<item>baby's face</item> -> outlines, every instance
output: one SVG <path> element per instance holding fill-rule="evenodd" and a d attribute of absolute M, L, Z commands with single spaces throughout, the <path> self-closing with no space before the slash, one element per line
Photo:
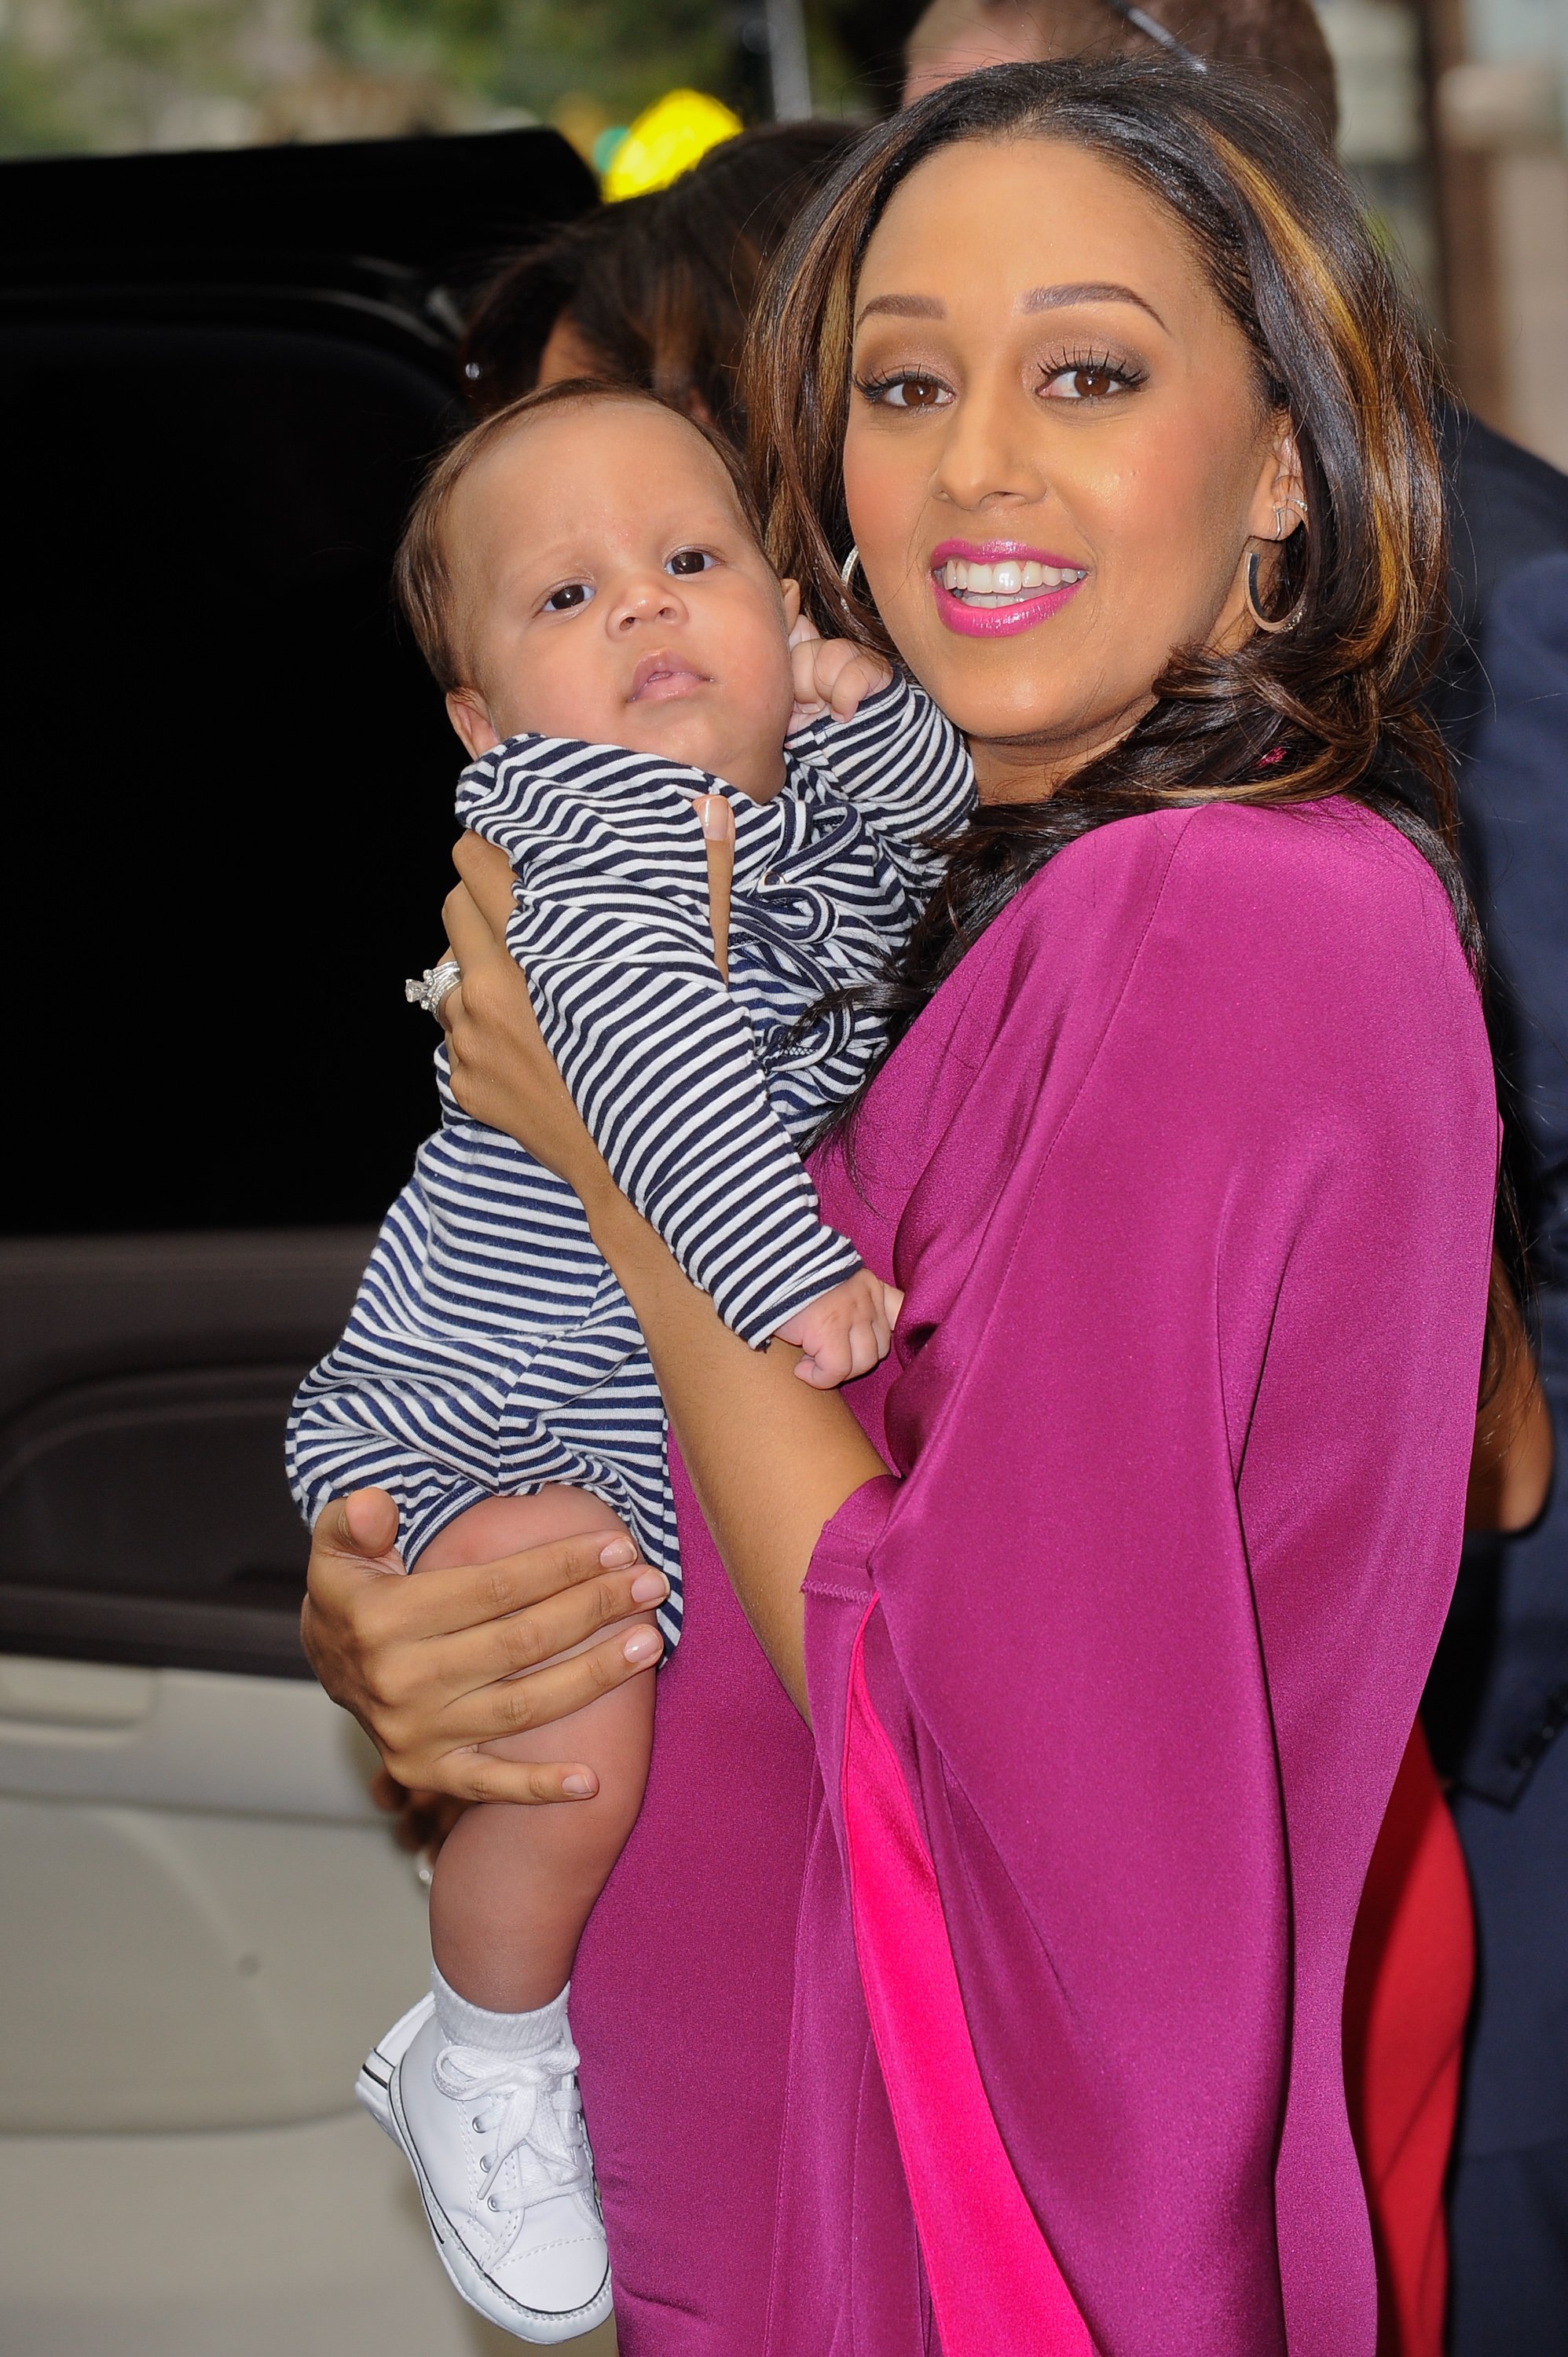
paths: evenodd
<path fill-rule="evenodd" d="M 721 460 L 682 419 L 648 404 L 606 400 L 532 415 L 480 457 L 456 488 L 443 527 L 454 586 L 456 631 L 469 684 L 447 702 L 454 723 L 472 755 L 521 731 L 578 738 L 649 752 L 711 771 L 760 800 L 783 784 L 782 745 L 792 705 L 786 611 L 779 585 L 754 542 Z"/>

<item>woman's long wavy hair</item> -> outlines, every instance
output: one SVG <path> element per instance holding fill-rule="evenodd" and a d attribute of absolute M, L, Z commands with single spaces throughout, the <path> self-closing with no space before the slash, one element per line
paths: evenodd
<path fill-rule="evenodd" d="M 1275 613 L 1298 617 L 1283 634 L 1257 633 L 1228 652 L 1176 648 L 1134 728 L 1037 802 L 982 807 L 950 845 L 945 881 L 868 1000 L 886 1017 L 891 1048 L 1015 893 L 1062 848 L 1098 826 L 1127 816 L 1216 800 L 1277 806 L 1342 794 L 1382 814 L 1421 851 L 1445 887 L 1467 962 L 1482 980 L 1481 934 L 1456 854 L 1455 798 L 1442 744 L 1423 704 L 1447 630 L 1445 496 L 1433 423 L 1434 374 L 1412 315 L 1352 191 L 1315 130 L 1251 81 L 1217 68 L 1202 75 L 1165 60 L 1120 59 L 998 67 L 954 81 L 874 131 L 820 192 L 777 257 L 755 312 L 745 374 L 751 454 L 773 562 L 800 582 L 806 606 L 825 627 L 898 659 L 875 608 L 839 577 L 851 541 L 841 462 L 850 401 L 854 294 L 866 246 L 896 189 L 922 161 L 952 144 L 1050 138 L 1095 153 L 1140 185 L 1183 226 L 1208 281 L 1251 348 L 1262 403 L 1292 421 L 1310 522 L 1285 543 L 1273 592 Z M 1500 1361 L 1489 1340 L 1486 1390 Z"/>
<path fill-rule="evenodd" d="M 1182 224 L 1216 293 L 1251 347 L 1262 402 L 1292 419 L 1310 522 L 1285 544 L 1273 593 L 1276 612 L 1300 615 L 1284 635 L 1258 633 L 1230 652 L 1175 649 L 1148 712 L 1127 735 L 1039 802 L 983 808 L 952 845 L 947 878 L 878 994 L 896 1039 L 1015 892 L 1065 844 L 1117 817 L 1217 799 L 1279 804 L 1345 792 L 1378 810 L 1418 845 L 1448 889 L 1467 957 L 1480 972 L 1479 931 L 1455 856 L 1455 799 L 1443 748 L 1422 702 L 1444 639 L 1446 560 L 1444 486 L 1432 424 L 1432 374 L 1413 319 L 1351 190 L 1314 132 L 1249 82 L 1217 69 L 1203 76 L 1160 59 L 995 67 L 940 89 L 875 132 L 817 197 L 778 258 L 754 316 L 746 381 L 754 466 L 774 563 L 794 578 L 820 623 L 897 659 L 879 615 L 839 579 L 851 540 L 842 479 L 855 284 L 867 244 L 895 190 L 922 161 L 950 145 L 1046 137 L 1094 152 L 1141 185 Z"/>

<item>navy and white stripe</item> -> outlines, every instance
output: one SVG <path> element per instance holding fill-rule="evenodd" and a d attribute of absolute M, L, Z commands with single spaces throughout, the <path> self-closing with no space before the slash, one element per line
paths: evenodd
<path fill-rule="evenodd" d="M 854 1247 L 823 1224 L 797 1147 L 858 1084 L 882 1039 L 875 1017 L 834 1014 L 794 1028 L 820 996 L 871 979 L 935 887 L 940 863 L 921 838 L 956 826 L 972 801 L 972 775 L 961 740 L 920 692 L 897 682 L 847 723 L 816 723 L 789 742 L 785 790 L 763 803 L 696 770 L 575 741 L 517 737 L 469 766 L 458 786 L 458 818 L 505 849 L 518 875 L 509 945 L 525 971 L 542 1032 L 614 1175 L 736 1330 L 756 1344 L 859 1265 Z M 405 1561 L 478 1498 L 571 1482 L 606 1499 L 674 1585 L 678 1571 L 660 1401 L 631 1308 L 591 1243 L 577 1198 L 512 1140 L 464 1116 L 450 1094 L 443 1049 L 436 1057 L 443 1120 L 386 1221 L 342 1340 L 301 1387 L 289 1428 L 289 1479 L 307 1517 L 346 1490 L 376 1482 L 398 1500 Z M 713 961 L 704 846 L 693 797 L 722 792 L 737 823 L 727 991 Z M 671 1638 L 678 1629 L 678 1593 L 663 1617 Z"/>

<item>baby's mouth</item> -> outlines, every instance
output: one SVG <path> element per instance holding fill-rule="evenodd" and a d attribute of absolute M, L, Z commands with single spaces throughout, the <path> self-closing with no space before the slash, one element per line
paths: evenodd
<path fill-rule="evenodd" d="M 628 702 L 675 700 L 684 696 L 711 683 L 681 657 L 664 650 L 642 657 L 634 671 Z"/>

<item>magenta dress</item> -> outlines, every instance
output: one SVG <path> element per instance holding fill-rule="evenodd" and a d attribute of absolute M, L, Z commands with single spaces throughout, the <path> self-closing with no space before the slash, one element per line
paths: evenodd
<path fill-rule="evenodd" d="M 1344 2097 L 1340 2010 L 1356 1906 L 1455 1578 L 1477 1394 L 1498 1139 L 1491 1067 L 1477 998 L 1439 884 L 1402 837 L 1350 805 L 1293 811 L 1208 807 L 1114 823 L 1062 853 L 990 929 L 887 1064 L 853 1139 L 818 1158 L 824 1211 L 908 1291 L 893 1360 L 845 1394 L 896 1471 L 857 1491 L 824 1532 L 806 1582 L 812 1731 L 799 1721 L 750 1636 L 682 1480 L 687 1632 L 660 1684 L 653 1770 L 642 1818 L 583 1942 L 573 2006 L 628 2357 L 1373 2357 L 1373 2253 Z"/>

